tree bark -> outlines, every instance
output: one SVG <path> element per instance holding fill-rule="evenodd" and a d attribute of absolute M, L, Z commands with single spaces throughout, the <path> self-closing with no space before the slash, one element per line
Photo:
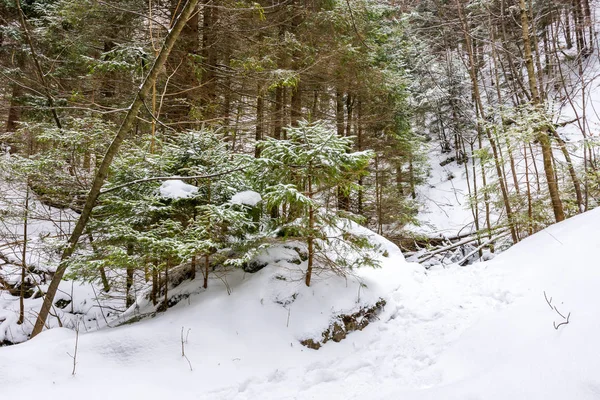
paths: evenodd
<path fill-rule="evenodd" d="M 299 81 L 296 86 L 292 91 L 291 104 L 291 124 L 293 127 L 297 127 L 302 116 L 302 103 L 301 84 Z"/>
<path fill-rule="evenodd" d="M 307 250 L 308 254 L 307 265 L 307 270 L 305 279 L 305 283 L 308 288 L 311 282 L 312 273 L 314 261 L 314 236 L 313 232 L 315 226 L 314 209 L 311 204 L 309 207 L 309 219 L 308 224 L 309 232 L 307 240 Z M 308 191 L 307 195 L 311 200 L 313 196 L 312 189 L 312 183 L 311 170 L 309 167 L 308 172 Z"/>
<path fill-rule="evenodd" d="M 260 143 L 263 139 L 264 111 L 264 99 L 260 87 L 258 89 L 258 95 L 256 101 L 256 115 L 255 138 L 255 158 L 259 158 L 261 153 Z"/>

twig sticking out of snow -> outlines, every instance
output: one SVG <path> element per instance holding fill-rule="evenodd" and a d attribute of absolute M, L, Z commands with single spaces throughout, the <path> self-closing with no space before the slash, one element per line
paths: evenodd
<path fill-rule="evenodd" d="M 560 312 L 556 306 L 552 305 L 552 300 L 553 298 L 548 299 L 546 292 L 544 290 L 544 296 L 546 301 L 550 308 L 556 312 L 560 317 L 562 317 L 563 321 L 557 324 L 556 321 L 553 321 L 553 325 L 556 331 L 557 330 L 561 327 L 561 326 L 569 324 L 571 312 L 570 311 L 566 317 Z"/>
<path fill-rule="evenodd" d="M 184 357 L 187 361 L 189 365 L 190 371 L 193 371 L 192 365 L 188 357 L 186 356 L 185 351 L 185 345 L 188 341 L 188 337 L 191 330 L 192 329 L 188 329 L 186 333 L 184 339 L 184 329 L 185 329 L 182 325 L 181 332 L 181 347 L 182 357 Z"/>
<path fill-rule="evenodd" d="M 79 332 L 80 322 L 78 319 L 75 325 L 75 333 L 76 331 L 75 344 L 74 351 L 73 355 L 67 353 L 73 360 L 73 364 L 72 375 L 74 376 L 76 373 L 77 358 L 78 346 Z"/>
<path fill-rule="evenodd" d="M 560 326 L 568 324 L 569 322 L 570 316 L 571 314 L 570 311 L 565 320 L 557 325 L 556 322 L 553 322 L 553 325 L 556 330 L 558 330 Z"/>

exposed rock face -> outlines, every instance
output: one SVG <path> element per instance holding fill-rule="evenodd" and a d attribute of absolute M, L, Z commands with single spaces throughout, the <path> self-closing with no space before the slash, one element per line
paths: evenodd
<path fill-rule="evenodd" d="M 255 273 L 259 271 L 268 265 L 269 264 L 265 262 L 261 262 L 254 260 L 250 262 L 243 265 L 242 268 L 245 272 L 250 273 Z"/>
<path fill-rule="evenodd" d="M 376 304 L 368 308 L 361 308 L 358 312 L 348 315 L 343 314 L 336 316 L 330 325 L 322 334 L 322 338 L 319 342 L 313 339 L 306 339 L 301 341 L 300 343 L 305 346 L 312 349 L 317 350 L 328 341 L 332 340 L 335 342 L 339 342 L 347 337 L 350 332 L 363 330 L 369 323 L 374 321 L 383 309 L 386 304 L 386 300 L 380 299 Z"/>

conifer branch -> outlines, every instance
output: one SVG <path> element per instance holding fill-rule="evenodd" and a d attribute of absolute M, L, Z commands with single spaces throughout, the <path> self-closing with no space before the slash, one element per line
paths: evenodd
<path fill-rule="evenodd" d="M 165 176 L 145 178 L 136 180 L 112 187 L 104 190 L 100 192 L 100 196 L 101 195 L 124 188 L 130 186 L 137 184 L 156 181 L 179 180 L 206 179 L 227 175 L 244 169 L 248 166 L 242 166 L 222 172 L 211 174 L 205 175 L 183 176 Z"/>

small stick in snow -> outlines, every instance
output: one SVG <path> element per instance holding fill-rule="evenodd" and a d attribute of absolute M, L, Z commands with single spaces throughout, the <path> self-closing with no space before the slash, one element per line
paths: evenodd
<path fill-rule="evenodd" d="M 553 324 L 555 329 L 558 330 L 560 326 L 564 325 L 569 324 L 569 321 L 571 313 L 569 313 L 566 318 L 566 320 L 562 322 L 557 325 L 555 321 Z"/>
<path fill-rule="evenodd" d="M 187 343 L 188 339 L 189 333 L 192 329 L 188 329 L 184 340 L 184 328 L 182 325 L 181 332 L 181 347 L 182 357 L 184 357 L 187 361 L 189 365 L 190 371 L 193 371 L 192 365 L 188 357 L 186 356 L 185 351 L 185 344 Z"/>
<path fill-rule="evenodd" d="M 549 300 L 548 298 L 545 291 L 544 292 L 544 296 L 547 303 L 552 310 L 553 308 L 553 307 L 551 303 L 552 301 L 552 296 Z"/>
<path fill-rule="evenodd" d="M 76 373 L 77 357 L 78 348 L 79 328 L 80 321 L 78 320 L 75 326 L 76 337 L 75 340 L 75 346 L 73 355 L 67 353 L 73 360 L 73 364 L 72 375 L 73 377 Z"/>
<path fill-rule="evenodd" d="M 552 305 L 552 298 L 551 296 L 549 300 L 545 290 L 544 292 L 544 296 L 547 303 L 552 310 L 556 312 L 559 316 L 563 318 L 564 321 L 557 324 L 556 321 L 553 321 L 553 326 L 557 331 L 561 326 L 569 324 L 571 312 L 568 313 L 567 317 L 566 317 L 560 312 L 556 306 Z"/>

